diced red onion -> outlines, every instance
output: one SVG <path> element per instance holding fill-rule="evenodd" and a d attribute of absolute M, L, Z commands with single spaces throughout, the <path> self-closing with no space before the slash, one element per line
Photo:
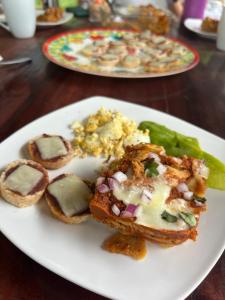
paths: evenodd
<path fill-rule="evenodd" d="M 133 217 L 133 214 L 131 212 L 124 210 L 121 214 L 121 216 L 125 218 L 129 218 Z"/>
<path fill-rule="evenodd" d="M 113 190 L 118 187 L 119 184 L 118 181 L 113 178 L 108 178 L 108 182 L 110 190 Z"/>
<path fill-rule="evenodd" d="M 183 194 L 184 199 L 187 200 L 191 200 L 193 196 L 193 192 L 189 191 L 185 192 Z"/>
<path fill-rule="evenodd" d="M 126 211 L 132 214 L 133 217 L 135 214 L 136 208 L 137 210 L 138 205 L 130 204 L 129 203 L 125 210 Z"/>
<path fill-rule="evenodd" d="M 113 213 L 117 216 L 121 215 L 120 214 L 120 210 L 117 206 L 116 204 L 113 204 L 111 208 Z"/>
<path fill-rule="evenodd" d="M 163 175 L 166 171 L 167 167 L 162 164 L 159 164 L 157 168 L 156 168 L 159 174 L 159 175 Z"/>
<path fill-rule="evenodd" d="M 99 184 L 101 185 L 97 186 L 98 191 L 101 193 L 106 193 L 110 191 L 109 187 L 105 184 Z"/>
<path fill-rule="evenodd" d="M 209 174 L 209 168 L 206 167 L 204 163 L 203 162 L 200 166 L 199 171 L 199 175 L 206 179 L 208 178 Z"/>
<path fill-rule="evenodd" d="M 152 158 L 156 161 L 154 162 L 160 163 L 160 158 L 156 153 L 150 152 L 148 156 L 150 158 Z"/>
<path fill-rule="evenodd" d="M 121 183 L 122 182 L 127 180 L 127 175 L 120 171 L 116 172 L 115 175 L 114 173 L 112 177 L 117 180 L 117 181 Z"/>
<path fill-rule="evenodd" d="M 105 177 L 98 177 L 96 181 L 96 186 L 98 186 L 102 184 L 103 184 L 104 180 L 105 182 Z"/>
<path fill-rule="evenodd" d="M 182 193 L 190 191 L 189 190 L 187 184 L 183 183 L 181 183 L 177 186 L 177 190 Z"/>
<path fill-rule="evenodd" d="M 152 192 L 146 189 L 144 189 L 141 196 L 141 200 L 146 203 L 150 203 L 149 202 L 152 198 Z"/>

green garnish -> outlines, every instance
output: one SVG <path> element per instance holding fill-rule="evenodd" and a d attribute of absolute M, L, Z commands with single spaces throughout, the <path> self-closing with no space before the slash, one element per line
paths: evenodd
<path fill-rule="evenodd" d="M 192 227 L 196 226 L 197 222 L 195 216 L 191 213 L 180 212 L 179 215 L 180 218 L 187 224 L 191 227 Z"/>
<path fill-rule="evenodd" d="M 161 215 L 162 219 L 166 220 L 167 222 L 172 223 L 176 222 L 178 219 L 176 216 L 169 214 L 165 209 Z"/>
<path fill-rule="evenodd" d="M 145 171 L 146 176 L 151 177 L 153 177 L 159 175 L 159 173 L 157 169 L 158 165 L 154 160 L 155 159 L 150 159 L 149 161 L 145 162 L 145 167 L 144 165 Z"/>
<path fill-rule="evenodd" d="M 203 159 L 210 171 L 209 176 L 207 180 L 207 186 L 216 189 L 225 190 L 225 164 L 210 154 L 202 150 L 197 139 L 192 137 L 185 136 L 175 131 L 171 130 L 164 126 L 150 121 L 145 121 L 140 123 L 139 128 L 140 130 L 144 130 L 148 129 L 150 133 L 151 142 L 154 144 L 160 145 L 164 147 L 166 151 L 167 155 L 170 155 L 179 157 L 185 155 L 194 157 L 199 159 Z"/>
<path fill-rule="evenodd" d="M 199 197 L 195 195 L 194 196 L 194 200 L 203 204 L 207 201 L 207 199 L 203 197 L 204 198 Z"/>

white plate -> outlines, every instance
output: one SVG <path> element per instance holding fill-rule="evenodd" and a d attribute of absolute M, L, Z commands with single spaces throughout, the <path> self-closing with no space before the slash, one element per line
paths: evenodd
<path fill-rule="evenodd" d="M 203 213 L 200 223 L 198 238 L 196 242 L 189 241 L 179 246 L 167 249 L 163 249 L 156 245 L 148 244 L 149 252 L 147 258 L 143 261 L 137 261 L 125 256 L 108 253 L 101 249 L 101 244 L 111 231 L 108 227 L 94 221 L 90 221 L 79 225 L 67 225 L 53 218 L 49 212 L 44 201 L 40 201 L 38 205 L 22 209 L 17 208 L 0 199 L 0 229 L 7 238 L 26 254 L 50 270 L 71 281 L 85 288 L 113 299 L 172 300 L 185 298 L 198 286 L 214 265 L 222 253 L 225 246 L 225 220 L 224 215 L 225 209 L 224 192 L 209 189 L 207 193 L 208 203 L 208 212 Z M 82 120 L 90 114 L 95 112 L 101 107 L 117 110 L 138 122 L 145 120 L 151 120 L 166 125 L 175 130 L 179 129 L 180 133 L 196 136 L 205 150 L 225 161 L 225 141 L 218 137 L 188 123 L 158 111 L 141 106 L 103 97 L 92 97 L 49 114 L 29 124 L 15 133 L 3 142 L 0 147 L 1 158 L 0 169 L 13 160 L 22 158 L 22 149 L 29 139 L 43 133 L 53 133 L 60 134 L 68 138 L 72 137 L 69 126 L 74 120 Z M 92 179 L 95 175 L 95 171 L 101 159 L 87 158 L 85 159 L 75 159 L 61 170 L 49 172 L 51 177 L 66 171 L 75 173 L 79 176 Z"/>
<path fill-rule="evenodd" d="M 63 18 L 56 22 L 44 22 L 38 21 L 36 22 L 37 26 L 44 27 L 48 27 L 49 25 L 49 27 L 61 25 L 66 23 L 72 19 L 73 17 L 73 13 L 68 12 L 64 12 L 63 17 Z M 36 12 L 36 16 L 38 16 L 44 13 L 44 10 L 37 10 Z"/>
<path fill-rule="evenodd" d="M 186 28 L 193 32 L 194 32 L 202 37 L 212 39 L 216 39 L 217 35 L 216 33 L 212 33 L 203 31 L 201 29 L 202 19 L 195 19 L 189 18 L 185 20 L 184 24 Z"/>
<path fill-rule="evenodd" d="M 73 17 L 73 13 L 68 12 L 64 12 L 63 18 L 60 20 L 56 22 L 42 22 L 38 21 L 36 22 L 37 26 L 42 27 L 51 27 L 61 25 L 66 23 L 72 19 Z M 4 14 L 0 14 L 0 22 L 6 22 L 6 18 Z M 37 10 L 36 12 L 36 16 L 38 16 L 44 13 L 44 10 Z"/>

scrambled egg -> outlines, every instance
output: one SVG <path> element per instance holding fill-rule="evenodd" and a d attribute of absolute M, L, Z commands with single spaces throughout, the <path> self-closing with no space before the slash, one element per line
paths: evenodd
<path fill-rule="evenodd" d="M 150 143 L 149 133 L 148 129 L 144 132 L 138 129 L 137 128 L 137 124 L 133 121 L 124 116 L 119 112 L 111 111 L 101 107 L 96 114 L 91 115 L 82 123 L 76 121 L 71 126 L 73 130 L 75 137 L 73 141 L 74 151 L 75 149 L 75 155 L 82 157 L 88 155 L 110 157 L 108 156 L 121 157 L 124 153 L 124 148 L 128 145 L 132 145 L 140 143 Z"/>

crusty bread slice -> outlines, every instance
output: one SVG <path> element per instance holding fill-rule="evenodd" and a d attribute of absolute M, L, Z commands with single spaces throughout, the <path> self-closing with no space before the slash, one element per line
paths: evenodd
<path fill-rule="evenodd" d="M 70 224 L 78 224 L 84 222 L 90 218 L 91 216 L 89 208 L 83 212 L 72 216 L 66 216 L 63 212 L 55 198 L 49 193 L 47 189 L 46 188 L 45 196 L 48 206 L 53 216 L 58 219 L 65 223 Z M 61 174 L 52 180 L 49 184 L 49 185 L 57 180 L 63 176 L 72 175 L 70 174 Z"/>
<path fill-rule="evenodd" d="M 42 196 L 49 181 L 47 171 L 40 164 L 30 160 L 26 160 L 22 159 L 21 160 L 17 160 L 10 163 L 2 173 L 0 179 L 1 196 L 8 202 L 20 208 L 30 206 L 34 204 L 39 201 L 39 200 Z M 5 182 L 7 178 L 13 171 L 14 170 L 20 166 L 21 165 L 27 165 L 36 169 L 42 173 L 43 173 L 43 177 L 39 183 L 38 184 L 34 192 L 24 196 L 19 193 L 8 188 Z"/>
<path fill-rule="evenodd" d="M 64 166 L 73 158 L 74 154 L 74 152 L 71 143 L 67 140 L 62 137 L 63 136 L 54 135 L 50 135 L 44 134 L 42 135 L 37 137 L 29 141 L 27 146 L 28 148 L 28 152 L 32 160 L 38 162 L 48 169 L 56 169 L 60 168 Z M 52 159 L 42 159 L 42 158 L 35 143 L 39 138 L 44 137 L 44 136 L 49 137 L 60 137 L 60 138 L 63 142 L 67 150 L 67 154 L 66 155 L 62 155 Z"/>

